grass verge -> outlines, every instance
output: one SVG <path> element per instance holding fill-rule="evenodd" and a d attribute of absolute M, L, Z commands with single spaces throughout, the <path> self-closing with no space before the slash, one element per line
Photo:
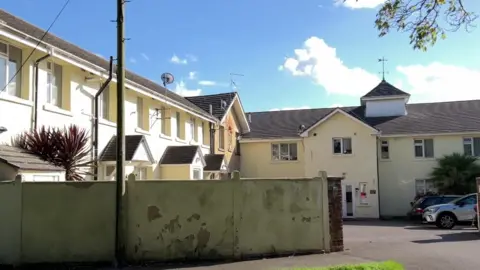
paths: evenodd
<path fill-rule="evenodd" d="M 325 267 L 315 268 L 295 268 L 289 270 L 404 270 L 404 267 L 400 264 L 396 262 L 392 261 L 386 261 L 384 262 L 377 262 L 361 264 L 349 265 L 342 265 Z"/>

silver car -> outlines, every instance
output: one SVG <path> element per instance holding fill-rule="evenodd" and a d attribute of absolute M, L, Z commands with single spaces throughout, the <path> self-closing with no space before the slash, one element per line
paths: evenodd
<path fill-rule="evenodd" d="M 430 206 L 425 209 L 422 217 L 423 223 L 431 224 L 435 224 L 438 228 L 445 229 L 452 229 L 456 224 L 465 223 L 471 223 L 476 214 L 474 208 L 477 203 L 477 193 L 473 193 L 464 196 L 460 198 L 454 200 L 449 203 Z"/>

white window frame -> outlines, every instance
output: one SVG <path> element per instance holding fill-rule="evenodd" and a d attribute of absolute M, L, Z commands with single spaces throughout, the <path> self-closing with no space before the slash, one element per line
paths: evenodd
<path fill-rule="evenodd" d="M 63 67 L 60 65 L 52 61 L 47 61 L 46 64 L 47 79 L 46 88 L 46 92 L 47 98 L 46 102 L 49 104 L 60 108 L 62 105 L 63 83 Z M 61 70 L 62 76 L 61 74 L 60 82 L 57 82 L 57 77 L 56 79 L 55 70 L 58 66 Z M 55 85 L 51 83 L 50 84 L 48 80 L 49 75 L 55 79 Z M 53 89 L 54 85 L 56 88 L 57 96 L 55 97 L 56 103 L 52 101 L 54 100 L 53 93 L 54 93 Z M 50 68 L 48 67 L 50 64 Z"/>
<path fill-rule="evenodd" d="M 352 155 L 353 153 L 353 141 L 351 137 L 336 137 L 332 138 L 332 151 L 334 155 Z M 344 141 L 346 140 L 350 140 L 351 153 L 345 153 L 344 144 L 345 144 Z M 335 141 L 339 141 L 340 143 L 340 148 L 341 152 L 339 153 L 335 153 Z"/>
<path fill-rule="evenodd" d="M 109 180 L 113 177 L 115 176 L 116 172 L 116 166 L 114 165 L 105 165 L 103 169 L 103 177 L 104 179 L 102 180 Z M 110 175 L 107 175 L 107 172 L 109 167 L 113 167 L 113 169 Z"/>
<path fill-rule="evenodd" d="M 190 118 L 185 124 L 185 125 L 189 127 L 188 133 L 186 129 L 185 131 L 185 140 L 188 142 L 195 141 L 195 118 L 191 117 Z"/>
<path fill-rule="evenodd" d="M 4 89 L 5 88 L 4 92 L 8 94 L 10 96 L 20 97 L 21 95 L 21 83 L 17 85 L 17 78 L 16 78 L 9 83 L 10 79 L 10 73 L 16 74 L 17 70 L 11 71 L 10 70 L 10 65 L 9 67 L 10 59 L 10 47 L 13 47 L 19 50 L 22 54 L 21 53 L 21 58 L 23 57 L 23 51 L 19 48 L 1 40 L 0 41 L 1 44 L 5 45 L 6 49 L 5 53 L 0 52 L 0 58 L 2 58 L 5 62 L 5 83 L 9 85 L 0 85 L 0 91 Z M 15 85 L 15 94 L 12 95 L 9 90 L 11 84 Z M 21 81 L 22 71 L 20 71 L 16 76 L 20 76 L 20 83 Z M 22 62 L 19 64 L 21 65 L 23 63 Z M 22 61 L 24 60 L 22 59 L 19 60 Z"/>
<path fill-rule="evenodd" d="M 414 157 L 418 159 L 422 159 L 425 158 L 429 159 L 430 158 L 434 158 L 435 156 L 434 144 L 434 140 L 430 138 L 425 138 L 427 139 L 414 139 Z M 426 152 L 425 141 L 427 140 L 432 140 L 432 154 L 434 154 L 430 157 L 426 157 Z M 417 146 L 421 146 L 422 148 L 422 156 L 416 156 L 416 152 L 415 149 Z"/>
<path fill-rule="evenodd" d="M 160 132 L 162 135 L 166 135 L 166 119 L 165 114 L 166 116 L 166 110 L 165 106 L 161 106 L 160 109 L 160 116 L 158 118 L 160 121 Z"/>
<path fill-rule="evenodd" d="M 134 169 L 135 179 L 138 180 L 146 180 L 147 178 L 148 171 L 148 167 L 144 166 L 136 166 Z"/>
<path fill-rule="evenodd" d="M 225 128 L 222 126 L 220 126 L 219 129 L 219 146 L 218 146 L 220 150 L 224 150 L 225 148 Z"/>
<path fill-rule="evenodd" d="M 203 179 L 202 174 L 203 176 L 203 170 L 200 168 L 192 168 L 192 179 L 195 180 L 201 180 Z M 195 177 L 195 173 L 198 172 L 198 178 Z"/>
<path fill-rule="evenodd" d="M 197 140 L 197 136 L 196 119 L 193 117 L 191 117 L 191 126 L 192 140 L 196 142 Z"/>
<path fill-rule="evenodd" d="M 384 160 L 389 160 L 390 158 L 390 152 L 389 141 L 387 140 L 381 140 L 380 145 L 380 158 Z M 385 146 L 387 150 L 386 152 L 386 156 L 384 156 L 384 152 L 383 149 Z"/>
<path fill-rule="evenodd" d="M 136 105 L 137 117 L 137 127 L 141 129 L 144 129 L 144 120 L 143 122 L 144 114 L 144 107 L 143 98 L 141 97 L 137 97 Z"/>
<path fill-rule="evenodd" d="M 271 160 L 274 161 L 298 161 L 298 144 L 296 143 L 272 143 L 271 146 Z M 281 152 L 282 146 L 285 146 L 286 144 L 288 148 L 288 152 L 287 156 L 282 156 Z M 295 159 L 293 159 L 293 157 L 291 154 L 291 146 L 294 145 L 295 145 L 297 151 L 296 155 L 297 155 Z M 279 150 L 277 150 L 277 154 L 278 155 L 274 156 L 273 150 L 275 147 Z"/>
<path fill-rule="evenodd" d="M 33 175 L 32 180 L 34 182 L 59 182 L 59 176 L 57 175 Z M 51 178 L 51 180 L 46 180 L 46 178 Z"/>
<path fill-rule="evenodd" d="M 104 119 L 105 120 L 109 120 L 109 105 L 110 89 L 107 87 L 101 94 L 100 96 L 99 109 L 100 118 Z"/>
<path fill-rule="evenodd" d="M 421 194 L 417 192 L 417 182 L 423 182 L 423 184 L 419 186 L 423 187 L 423 195 L 424 195 L 428 192 L 427 187 L 427 182 L 431 182 L 431 183 L 433 186 L 433 191 L 436 192 L 437 192 L 435 185 L 433 180 L 429 179 L 415 179 L 414 184 L 414 192 L 416 197 L 417 195 Z"/>
<path fill-rule="evenodd" d="M 471 154 L 472 152 L 471 156 L 478 157 L 480 156 L 480 153 L 475 153 L 474 142 L 475 139 L 480 139 L 479 137 L 464 137 L 463 140 L 464 154 L 468 155 L 465 152 L 465 146 L 469 146 L 470 148 Z"/>

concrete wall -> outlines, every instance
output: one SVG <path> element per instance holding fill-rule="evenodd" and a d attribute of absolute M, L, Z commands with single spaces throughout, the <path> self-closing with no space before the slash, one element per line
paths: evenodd
<path fill-rule="evenodd" d="M 210 181 L 160 181 L 156 180 L 127 182 L 124 235 L 127 257 L 131 261 L 153 260 L 157 261 L 182 260 L 187 258 L 206 259 L 229 258 L 242 258 L 259 255 L 330 251 L 329 206 L 326 177 L 310 179 L 281 179 Z M 112 261 L 114 253 L 115 213 L 115 183 L 111 181 L 68 183 L 23 183 L 19 180 L 0 183 L 0 198 L 6 202 L 0 205 L 1 221 L 0 228 L 0 264 Z"/>

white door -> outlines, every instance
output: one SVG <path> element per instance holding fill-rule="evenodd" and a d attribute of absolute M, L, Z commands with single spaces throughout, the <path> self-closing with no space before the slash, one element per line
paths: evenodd
<path fill-rule="evenodd" d="M 354 190 L 354 186 L 351 184 L 342 184 L 342 202 L 343 218 L 354 218 L 355 216 L 355 203 Z"/>

